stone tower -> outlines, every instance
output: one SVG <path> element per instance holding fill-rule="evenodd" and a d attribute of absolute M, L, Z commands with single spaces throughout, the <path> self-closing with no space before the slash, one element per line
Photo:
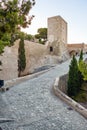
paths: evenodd
<path fill-rule="evenodd" d="M 60 16 L 56 16 L 48 18 L 48 50 L 49 54 L 60 56 L 65 56 L 66 55 L 68 51 L 67 50 L 67 22 Z"/>

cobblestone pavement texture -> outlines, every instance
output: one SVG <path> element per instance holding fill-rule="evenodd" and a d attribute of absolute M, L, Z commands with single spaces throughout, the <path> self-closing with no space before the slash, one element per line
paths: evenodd
<path fill-rule="evenodd" d="M 64 74 L 67 73 L 69 64 L 69 61 L 65 62 L 60 65 L 58 65 L 54 68 L 53 68 L 49 71 L 32 79 L 28 80 L 27 81 L 13 87 L 8 91 L 7 91 L 4 93 L 0 93 L 0 118 L 6 118 L 6 120 L 0 120 L 0 128 L 2 128 L 2 130 L 87 130 L 87 120 L 74 110 L 72 109 L 68 109 L 71 108 L 57 97 L 54 94 L 52 90 L 52 86 L 56 77 Z"/>

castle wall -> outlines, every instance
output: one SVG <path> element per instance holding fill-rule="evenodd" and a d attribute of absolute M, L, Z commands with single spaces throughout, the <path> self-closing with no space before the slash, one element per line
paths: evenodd
<path fill-rule="evenodd" d="M 68 51 L 71 56 L 74 54 L 74 55 L 79 54 L 80 54 L 81 50 L 83 50 L 83 53 L 87 53 L 87 45 L 84 43 L 73 43 L 71 44 L 67 44 L 68 48 Z"/>
<path fill-rule="evenodd" d="M 68 57 L 67 42 L 67 22 L 60 16 L 53 16 L 55 17 L 48 18 L 48 53 L 52 55 L 56 55 L 61 57 L 61 58 L 65 56 L 67 58 Z"/>
<path fill-rule="evenodd" d="M 60 42 L 60 41 L 64 43 L 67 43 L 67 22 L 60 16 L 56 16 L 48 18 L 48 41 L 51 42 L 56 41 Z"/>

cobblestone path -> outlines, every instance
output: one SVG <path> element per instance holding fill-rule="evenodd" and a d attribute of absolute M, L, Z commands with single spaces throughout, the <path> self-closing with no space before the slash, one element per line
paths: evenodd
<path fill-rule="evenodd" d="M 5 115 L 4 117 L 8 120 L 2 120 L 4 121 L 0 122 L 0 126 L 2 129 L 3 130 L 87 130 L 87 120 L 78 113 L 75 111 L 69 108 L 69 106 L 67 105 L 57 97 L 54 94 L 52 90 L 52 86 L 56 77 L 61 75 L 67 73 L 68 69 L 69 62 L 66 62 L 59 65 L 47 72 L 34 78 L 15 86 L 8 91 L 4 93 L 0 94 L 1 98 L 0 105 L 0 111 L 4 113 L 0 115 L 2 116 Z"/>

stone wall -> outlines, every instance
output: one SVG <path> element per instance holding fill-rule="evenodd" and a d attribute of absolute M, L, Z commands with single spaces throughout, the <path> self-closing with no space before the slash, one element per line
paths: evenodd
<path fill-rule="evenodd" d="M 34 69 L 43 65 L 44 65 L 44 58 L 46 54 L 46 46 L 41 44 L 27 41 L 25 41 L 25 46 L 26 60 L 26 67 L 23 73 L 22 74 L 22 75 L 26 75 L 31 73 L 35 70 Z"/>
<path fill-rule="evenodd" d="M 51 42 L 56 41 L 60 42 L 61 41 L 66 44 L 67 42 L 67 22 L 60 16 L 56 16 L 48 18 L 48 41 Z"/>
<path fill-rule="evenodd" d="M 83 53 L 87 53 L 87 45 L 84 43 L 73 43 L 71 44 L 67 44 L 68 50 L 70 55 L 73 56 L 71 55 L 75 54 L 73 55 L 80 54 L 81 50 L 83 50 Z"/>
<path fill-rule="evenodd" d="M 6 80 L 10 80 L 18 77 L 18 53 L 19 41 L 21 40 L 17 40 L 14 44 L 14 46 L 10 47 L 5 47 L 4 52 L 1 56 L 0 54 L 0 61 L 2 61 L 2 66 L 0 66 L 0 69 L 2 69 L 2 71 L 0 71 L 0 79 Z M 37 43 L 26 41 L 25 42 L 25 48 L 26 62 L 26 66 L 25 70 L 21 73 L 21 77 L 22 76 L 32 73 L 34 70 L 36 68 L 40 66 L 44 65 L 47 59 L 46 57 L 45 59 L 46 51 L 46 47 L 47 46 L 43 45 Z"/>
<path fill-rule="evenodd" d="M 66 74 L 64 75 L 59 78 L 58 87 L 63 93 L 67 94 L 67 84 L 68 78 L 68 74 Z"/>
<path fill-rule="evenodd" d="M 55 17 L 48 18 L 48 45 L 47 49 L 48 47 L 48 52 L 50 55 L 54 55 L 59 56 L 62 58 L 60 59 L 65 59 L 69 58 L 69 55 L 67 47 L 67 24 L 65 20 L 60 16 L 53 16 Z"/>
<path fill-rule="evenodd" d="M 0 67 L 2 71 L 0 71 L 0 79 L 7 80 L 12 79 L 18 77 L 18 49 L 19 43 L 18 45 L 19 41 L 17 41 L 13 44 L 15 45 L 11 47 L 5 47 L 4 52 L 1 56 L 0 54 L 0 61 L 2 61 L 2 66 L 0 66 Z"/>

